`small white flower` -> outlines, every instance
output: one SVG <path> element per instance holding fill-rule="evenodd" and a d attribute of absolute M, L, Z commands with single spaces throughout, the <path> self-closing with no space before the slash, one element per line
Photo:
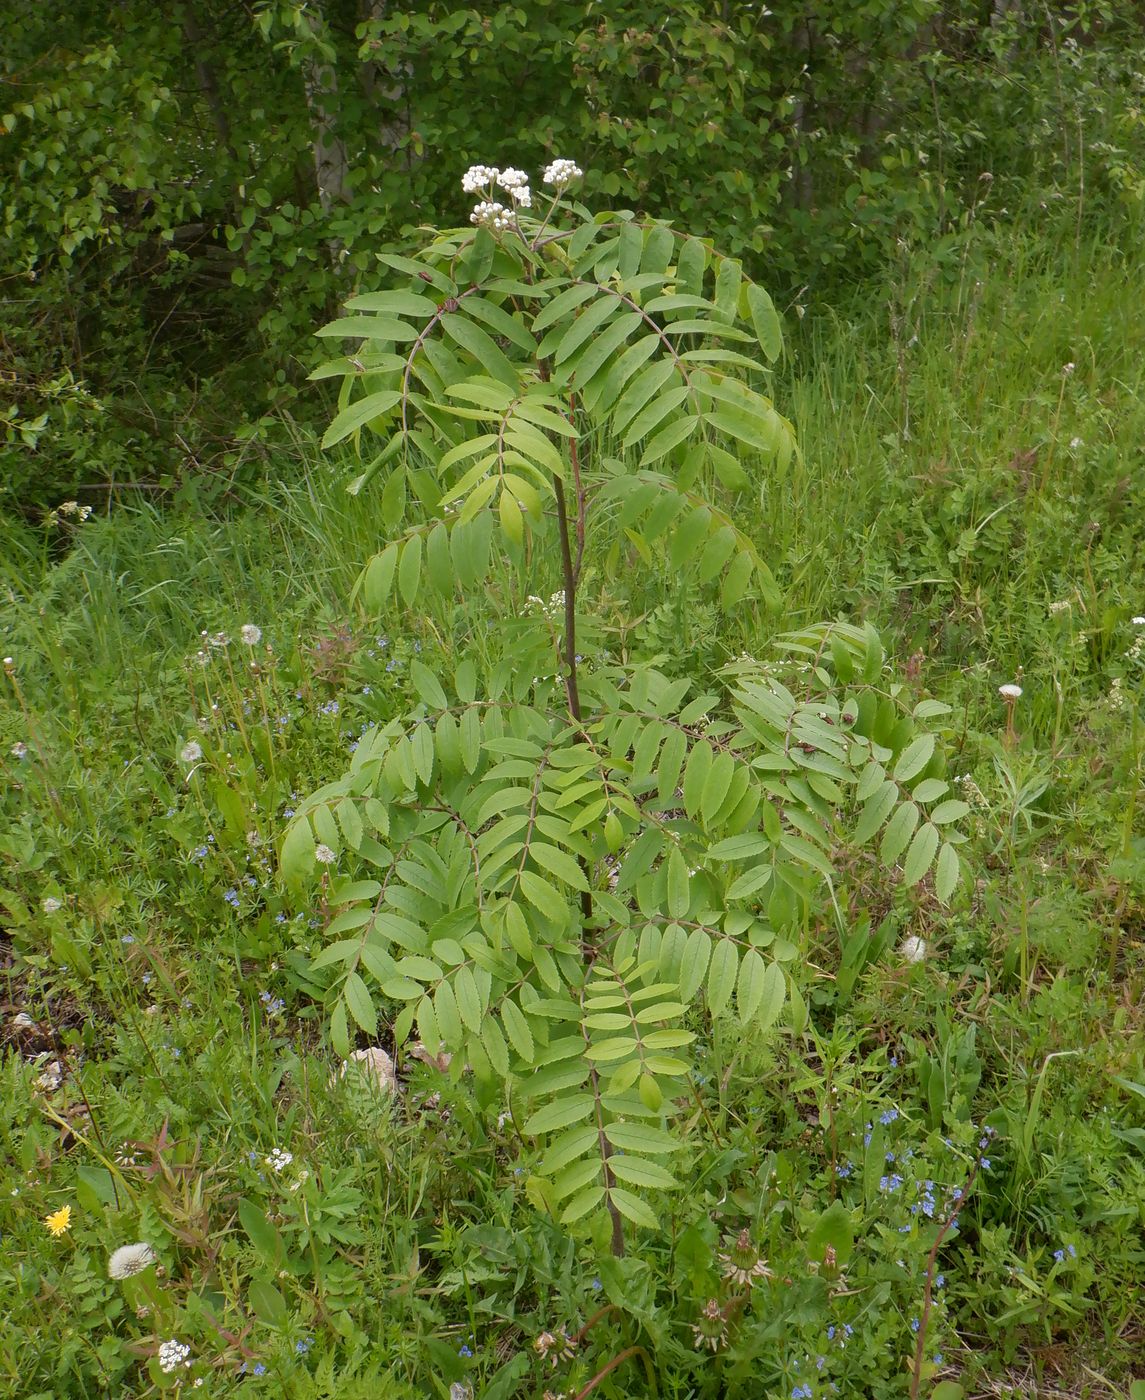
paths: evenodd
<path fill-rule="evenodd" d="M 471 213 L 470 220 L 472 224 L 488 227 L 495 231 L 500 231 L 510 226 L 511 217 L 502 204 L 498 202 L 485 200 L 478 203 Z"/>
<path fill-rule="evenodd" d="M 15 744 L 13 744 L 10 751 L 12 756 L 19 760 L 25 758 L 28 752 L 26 744 L 18 740 Z"/>
<path fill-rule="evenodd" d="M 190 1367 L 190 1346 L 175 1339 L 170 1339 L 160 1345 L 158 1355 L 160 1369 L 164 1372 L 170 1374 L 181 1366 Z"/>
<path fill-rule="evenodd" d="M 63 1069 L 59 1059 L 54 1059 L 46 1062 L 36 1081 L 37 1087 L 46 1092 L 53 1092 L 59 1088 L 63 1078 Z"/>
<path fill-rule="evenodd" d="M 1138 615 L 1132 617 L 1130 620 L 1132 625 L 1138 627 L 1145 627 L 1145 615 Z"/>
<path fill-rule="evenodd" d="M 520 188 L 510 192 L 516 209 L 530 209 L 532 206 L 532 198 L 531 191 L 528 186 Z"/>
<path fill-rule="evenodd" d="M 265 1164 L 278 1174 L 293 1162 L 293 1153 L 275 1147 L 265 1159 Z"/>
<path fill-rule="evenodd" d="M 1071 604 L 1069 600 L 1057 600 L 1049 604 L 1049 613 L 1052 615 L 1059 615 L 1066 612 L 1070 612 Z"/>
<path fill-rule="evenodd" d="M 52 914 L 59 911 L 63 907 L 61 899 L 51 896 L 43 898 L 41 905 L 42 911 L 47 914 Z"/>
<path fill-rule="evenodd" d="M 579 166 L 573 161 L 568 159 L 557 159 L 550 163 L 546 169 L 543 176 L 544 183 L 555 187 L 559 192 L 574 180 L 580 178 L 583 173 Z"/>
<path fill-rule="evenodd" d="M 515 168 L 509 167 L 497 173 L 496 182 L 501 188 L 507 191 L 528 187 L 528 176 L 526 172 Z"/>
<path fill-rule="evenodd" d="M 315 858 L 319 863 L 326 864 L 334 864 L 337 859 L 337 855 L 329 846 L 324 843 L 319 843 L 315 849 Z"/>
<path fill-rule="evenodd" d="M 927 945 L 921 937 L 911 935 L 904 939 L 899 949 L 900 955 L 904 961 L 914 964 L 922 961 L 927 953 Z"/>
<path fill-rule="evenodd" d="M 142 1272 L 156 1262 L 157 1255 L 149 1243 L 141 1242 L 123 1246 L 115 1250 L 108 1261 L 108 1274 L 112 1280 L 121 1280 L 132 1277 Z"/>
<path fill-rule="evenodd" d="M 478 164 L 470 167 L 462 178 L 463 191 L 468 194 L 476 193 L 497 182 L 500 173 L 497 168 Z"/>
<path fill-rule="evenodd" d="M 1023 692 L 1021 687 L 1012 683 L 1008 683 L 998 687 L 999 694 L 1008 702 L 1012 702 L 1020 698 Z"/>
<path fill-rule="evenodd" d="M 1074 362 L 1068 362 L 1062 366 L 1061 373 L 1063 377 L 1069 377 L 1075 372 L 1076 366 Z"/>
<path fill-rule="evenodd" d="M 1069 445 L 1072 450 L 1077 450 L 1084 446 L 1084 440 L 1079 436 L 1075 436 L 1070 441 Z"/>
<path fill-rule="evenodd" d="M 181 761 L 187 764 L 192 764 L 198 762 L 202 757 L 202 749 L 200 744 L 196 740 L 192 739 L 187 742 L 180 751 L 180 757 Z"/>
<path fill-rule="evenodd" d="M 242 626 L 240 630 L 240 637 L 242 642 L 246 645 L 252 647 L 257 645 L 261 639 L 262 635 L 261 629 L 256 625 L 251 623 L 247 623 Z"/>

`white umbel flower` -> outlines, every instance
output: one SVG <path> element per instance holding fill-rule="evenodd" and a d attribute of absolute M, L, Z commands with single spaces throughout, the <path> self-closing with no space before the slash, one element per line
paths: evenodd
<path fill-rule="evenodd" d="M 555 187 L 559 192 L 567 187 L 572 181 L 581 177 L 583 173 L 579 166 L 573 161 L 568 159 L 557 159 L 550 163 L 544 173 L 543 178 L 544 184 Z"/>
<path fill-rule="evenodd" d="M 998 686 L 999 693 L 1003 699 L 1009 702 L 1015 701 L 1020 698 L 1023 692 L 1021 686 L 1011 683 Z"/>
<path fill-rule="evenodd" d="M 139 1274 L 156 1262 L 157 1256 L 151 1245 L 142 1241 L 138 1243 L 123 1246 L 115 1250 L 108 1261 L 108 1276 L 114 1280 L 123 1280 Z"/>
<path fill-rule="evenodd" d="M 926 941 L 914 934 L 905 938 L 899 948 L 900 955 L 904 961 L 914 964 L 920 962 L 926 957 L 927 949 Z"/>
<path fill-rule="evenodd" d="M 247 623 L 242 626 L 240 630 L 240 637 L 242 642 L 246 645 L 251 647 L 255 646 L 260 642 L 262 635 L 261 629 L 256 625 L 251 623 Z"/>
<path fill-rule="evenodd" d="M 478 164 L 470 167 L 462 178 L 463 191 L 468 194 L 478 193 L 498 181 L 500 174 L 498 168 Z"/>
<path fill-rule="evenodd" d="M 175 1339 L 170 1339 L 160 1345 L 158 1355 L 159 1366 L 162 1371 L 169 1374 L 182 1367 L 190 1367 L 190 1346 Z"/>

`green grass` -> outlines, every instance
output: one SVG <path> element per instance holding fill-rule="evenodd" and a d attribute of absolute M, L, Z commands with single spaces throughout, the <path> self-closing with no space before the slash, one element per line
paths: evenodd
<path fill-rule="evenodd" d="M 625 1352 L 593 1394 L 679 1396 L 827 1394 L 906 1395 L 928 1250 L 908 1210 L 937 1181 L 939 1215 L 975 1173 L 965 1207 L 937 1259 L 923 1392 L 956 1375 L 969 1394 L 1124 1396 L 1142 1371 L 1145 1190 L 1145 871 L 1143 683 L 1145 496 L 1145 267 L 1116 248 L 1008 230 L 981 234 L 961 261 L 914 260 L 844 314 L 812 313 L 798 326 L 774 396 L 798 427 L 803 453 L 783 481 L 763 479 L 735 505 L 785 589 L 781 615 L 746 606 L 728 619 L 689 581 L 629 562 L 620 583 L 589 573 L 597 619 L 585 642 L 701 677 L 744 650 L 764 655 L 776 633 L 822 618 L 870 619 L 881 629 L 909 686 L 952 705 L 946 745 L 975 805 L 968 880 L 950 912 L 892 889 L 852 892 L 886 924 L 886 949 L 845 989 L 833 932 L 812 927 L 800 952 L 810 1029 L 744 1037 L 718 1021 L 704 1030 L 705 1063 L 689 1110 L 690 1188 L 620 1265 L 593 1238 L 549 1224 L 527 1199 L 529 1148 L 465 1080 L 404 1056 L 401 1101 L 384 1104 L 335 1072 L 308 958 L 322 946 L 323 900 L 280 885 L 273 850 L 295 798 L 338 772 L 357 730 L 398 711 L 414 655 L 444 660 L 492 646 L 483 611 L 511 608 L 515 581 L 500 575 L 482 602 L 367 619 L 347 601 L 359 568 L 382 538 L 374 497 L 352 498 L 303 432 L 284 435 L 272 481 L 220 516 L 124 498 L 62 540 L 14 534 L 0 563 L 0 651 L 14 661 L 0 704 L 0 907 L 5 912 L 0 1143 L 9 1167 L 0 1198 L 0 1387 L 28 1396 L 146 1395 L 171 1382 L 154 1361 L 159 1340 L 187 1341 L 202 1394 L 446 1396 L 470 1382 L 478 1397 L 577 1393 Z M 722 1287 L 719 1257 L 746 1226 L 778 1277 L 753 1288 L 718 1355 L 694 1345 L 703 1306 Z M 164 1272 L 111 1282 L 106 1256 L 137 1239 L 156 1248 Z M 863 1191 L 868 1125 L 904 1182 Z M 580 1339 L 570 1360 L 543 1361 L 533 1342 L 562 1328 Z M 197 734 L 216 756 L 193 777 L 178 753 Z M 1012 743 L 996 687 L 1022 677 Z M 893 952 L 903 933 L 926 939 L 928 958 L 912 966 Z M 71 1228 L 52 1239 L 43 1217 L 68 1204 Z M 244 622 L 258 623 L 272 652 L 236 640 Z M 202 631 L 232 638 L 199 667 Z M 266 1163 L 276 1148 L 294 1156 L 278 1173 Z"/>

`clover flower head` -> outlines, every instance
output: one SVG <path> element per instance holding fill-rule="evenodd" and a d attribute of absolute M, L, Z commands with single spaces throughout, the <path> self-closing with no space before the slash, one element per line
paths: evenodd
<path fill-rule="evenodd" d="M 202 748 L 198 741 L 192 739 L 187 742 L 180 751 L 180 757 L 181 761 L 187 764 L 192 764 L 197 762 L 202 758 L 203 754 Z"/>
<path fill-rule="evenodd" d="M 479 164 L 470 166 L 462 178 L 463 193 L 471 194 L 481 191 L 497 182 L 500 174 L 497 168 Z"/>
<path fill-rule="evenodd" d="M 328 865 L 336 863 L 337 858 L 336 854 L 330 847 L 324 843 L 319 843 L 315 849 L 315 858 L 319 863 Z"/>
<path fill-rule="evenodd" d="M 568 186 L 572 181 L 581 177 L 583 173 L 579 166 L 572 160 L 563 158 L 555 160 L 548 165 L 543 175 L 543 180 L 546 185 L 553 186 L 559 192 Z"/>
<path fill-rule="evenodd" d="M 470 216 L 470 222 L 476 225 L 487 227 L 495 231 L 501 231 L 511 226 L 511 216 L 502 204 L 496 201 L 483 200 L 475 206 Z"/>
<path fill-rule="evenodd" d="M 114 1251 L 108 1260 L 108 1276 L 114 1280 L 123 1280 L 139 1274 L 156 1262 L 157 1256 L 151 1245 L 145 1242 L 122 1246 Z"/>
<path fill-rule="evenodd" d="M 175 1339 L 170 1339 L 160 1345 L 158 1355 L 160 1369 L 165 1373 L 170 1374 L 181 1367 L 190 1367 L 190 1346 Z"/>
<path fill-rule="evenodd" d="M 242 642 L 246 645 L 252 647 L 258 644 L 262 637 L 261 629 L 256 625 L 252 623 L 245 623 L 240 630 L 240 637 Z"/>

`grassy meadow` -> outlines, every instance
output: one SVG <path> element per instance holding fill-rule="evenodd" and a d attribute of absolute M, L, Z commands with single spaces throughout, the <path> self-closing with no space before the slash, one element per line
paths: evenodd
<path fill-rule="evenodd" d="M 630 1228 L 624 1258 L 613 1258 L 592 1230 L 548 1219 L 527 1189 L 535 1146 L 495 1095 L 377 1032 L 398 1067 L 395 1092 L 342 1067 L 327 1038 L 323 980 L 313 965 L 331 918 L 325 884 L 297 890 L 280 879 L 276 849 L 298 800 L 340 771 L 358 738 L 409 706 L 412 661 L 451 672 L 465 655 L 488 658 L 499 620 L 523 606 L 520 581 L 503 575 L 482 595 L 369 614 L 349 595 L 381 536 L 376 493 L 346 494 L 350 455 L 322 454 L 311 431 L 284 422 L 268 448 L 267 484 L 210 511 L 125 490 L 87 518 L 9 531 L 0 554 L 0 1103 L 0 1393 L 33 1399 L 187 1392 L 302 1397 L 691 1397 L 1136 1397 L 1145 1390 L 1145 267 L 1134 242 L 1077 228 L 989 232 L 914 258 L 840 309 L 786 307 L 789 348 L 772 390 L 802 446 L 783 478 L 762 472 L 726 503 L 773 567 L 784 605 L 719 611 L 716 591 L 632 551 L 618 577 L 586 559 L 584 654 L 645 661 L 704 686 L 737 655 L 782 656 L 775 639 L 817 620 L 872 621 L 907 692 L 951 707 L 939 727 L 969 814 L 961 886 L 948 907 L 889 881 L 851 896 L 873 925 L 866 961 L 847 963 L 834 927 L 810 924 L 790 963 L 809 1015 L 755 1034 L 716 1017 L 699 1026 L 702 1065 L 675 1122 L 686 1139 L 685 1190 L 657 1198 L 658 1229 Z"/>

